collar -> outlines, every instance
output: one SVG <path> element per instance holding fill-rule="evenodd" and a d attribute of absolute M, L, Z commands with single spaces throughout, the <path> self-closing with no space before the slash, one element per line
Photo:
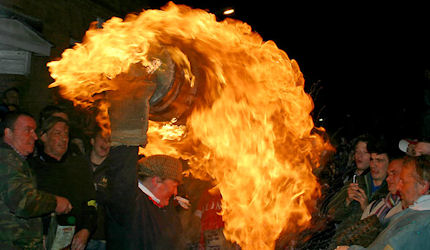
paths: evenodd
<path fill-rule="evenodd" d="M 27 158 L 27 156 L 22 155 L 16 148 L 9 144 L 5 142 L 3 141 L 5 140 L 1 140 L 1 147 L 5 148 L 9 148 L 15 151 L 19 156 L 22 160 L 26 160 Z"/>
<path fill-rule="evenodd" d="M 65 154 L 64 154 L 60 160 L 58 160 L 45 153 L 44 151 L 41 151 L 39 157 L 42 161 L 47 162 L 52 162 L 50 163 L 54 162 L 56 163 L 60 162 L 64 162 L 67 157 L 68 153 L 68 151 L 67 150 Z"/>
<path fill-rule="evenodd" d="M 430 195 L 423 195 L 417 199 L 413 205 L 409 207 L 410 209 L 418 211 L 430 210 Z"/>
<path fill-rule="evenodd" d="M 145 186 L 143 184 L 139 179 L 138 181 L 138 188 L 147 195 L 150 200 L 154 202 L 153 203 L 159 207 L 161 207 L 159 203 L 160 203 L 160 200 Z"/>

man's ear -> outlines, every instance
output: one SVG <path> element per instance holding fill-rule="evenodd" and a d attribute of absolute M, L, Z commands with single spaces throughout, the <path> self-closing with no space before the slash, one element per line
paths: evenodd
<path fill-rule="evenodd" d="M 418 186 L 418 192 L 420 195 L 424 195 L 428 193 L 429 191 L 430 184 L 429 182 L 424 180 L 421 180 L 417 182 Z"/>
<path fill-rule="evenodd" d="M 424 181 L 424 188 L 423 195 L 426 194 L 428 194 L 430 190 L 429 191 L 430 187 L 430 182 L 426 181 Z"/>
<path fill-rule="evenodd" d="M 96 139 L 92 138 L 90 139 L 90 143 L 93 147 L 94 146 L 95 140 Z"/>
<path fill-rule="evenodd" d="M 9 128 L 5 128 L 4 133 L 4 137 L 6 138 L 10 138 L 12 136 L 13 132 L 13 130 Z"/>

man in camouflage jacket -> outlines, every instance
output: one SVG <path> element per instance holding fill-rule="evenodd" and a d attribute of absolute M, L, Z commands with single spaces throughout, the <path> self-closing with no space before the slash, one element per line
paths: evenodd
<path fill-rule="evenodd" d="M 10 113 L 1 121 L 0 132 L 2 137 L 0 143 L 0 249 L 43 249 L 42 229 L 42 225 L 40 216 L 51 212 L 66 213 L 70 211 L 72 207 L 69 201 L 65 198 L 37 190 L 35 179 L 32 174 L 28 164 L 25 159 L 34 150 L 34 143 L 37 138 L 35 133 L 36 123 L 30 114 L 21 113 Z"/>

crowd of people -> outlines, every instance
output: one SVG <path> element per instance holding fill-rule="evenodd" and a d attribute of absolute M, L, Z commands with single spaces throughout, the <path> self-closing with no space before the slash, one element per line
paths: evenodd
<path fill-rule="evenodd" d="M 37 118 L 19 108 L 19 92 L 13 88 L 3 94 L 0 122 L 0 249 L 233 249 L 241 249 L 238 245 L 228 242 L 222 232 L 224 223 L 220 214 L 222 196 L 212 183 L 182 176 L 182 171 L 188 166 L 185 161 L 166 155 L 139 156 L 138 146 L 112 146 L 109 133 L 96 126 L 85 132 L 75 126 L 70 117 L 70 110 L 59 105 L 49 105 L 42 109 Z M 287 249 L 430 249 L 430 142 L 412 142 L 404 148 L 385 137 L 366 134 L 357 137 L 349 142 L 343 141 L 336 146 L 336 150 L 331 156 L 315 173 L 322 187 L 322 194 L 312 220 L 312 226 L 298 235 L 293 245 L 282 246 Z"/>
<path fill-rule="evenodd" d="M 146 157 L 138 153 L 138 147 L 124 145 L 112 147 L 110 134 L 94 124 L 94 120 L 85 116 L 85 128 L 79 128 L 71 117 L 73 106 L 67 107 L 57 104 L 49 104 L 41 110 L 37 117 L 20 109 L 18 89 L 5 90 L 1 114 L 0 173 L 0 214 L 2 221 L 0 228 L 0 249 L 201 249 L 227 245 L 232 249 L 237 249 L 238 245 L 227 243 L 222 233 L 223 222 L 219 213 L 221 209 L 221 195 L 211 196 L 215 190 L 210 182 L 181 176 L 186 162 L 167 155 L 154 155 Z M 190 187 L 199 193 L 187 192 L 185 186 Z"/>
<path fill-rule="evenodd" d="M 319 173 L 320 181 L 324 188 L 313 221 L 314 227 L 302 232 L 295 249 L 426 249 L 430 247 L 430 207 L 428 206 L 430 177 L 430 143 L 417 141 L 410 143 L 408 148 L 400 147 L 398 143 L 385 136 L 378 136 L 366 134 L 357 137 L 351 141 L 350 147 L 339 147 L 332 160 Z M 343 166 L 332 166 L 341 163 Z"/>

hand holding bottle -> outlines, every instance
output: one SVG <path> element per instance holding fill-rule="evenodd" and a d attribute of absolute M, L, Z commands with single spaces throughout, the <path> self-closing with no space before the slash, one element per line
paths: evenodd
<path fill-rule="evenodd" d="M 65 214 L 69 213 L 72 209 L 73 208 L 71 204 L 68 199 L 60 196 L 56 196 L 57 204 L 55 211 L 58 214 Z"/>

